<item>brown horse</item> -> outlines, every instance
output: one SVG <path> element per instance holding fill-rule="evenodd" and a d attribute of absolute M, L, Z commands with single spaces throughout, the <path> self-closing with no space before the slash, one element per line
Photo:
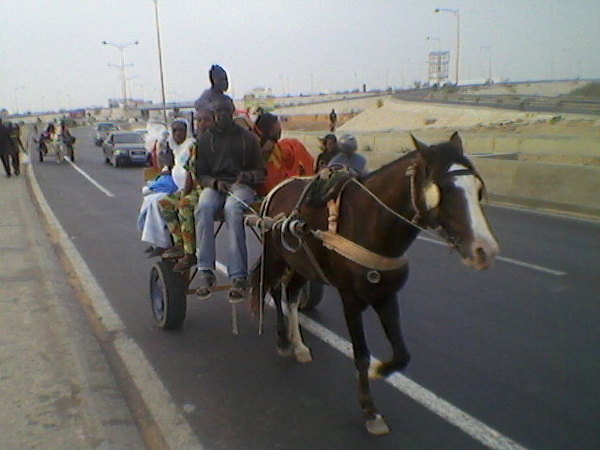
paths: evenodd
<path fill-rule="evenodd" d="M 460 137 L 454 132 L 449 142 L 429 146 L 412 137 L 417 149 L 358 180 L 352 179 L 341 190 L 337 215 L 324 208 L 312 208 L 299 200 L 309 180 L 297 179 L 283 183 L 272 191 L 263 204 L 261 217 L 283 217 L 265 234 L 262 261 L 252 272 L 252 304 L 256 311 L 262 307 L 264 296 L 270 292 L 275 301 L 277 312 L 278 351 L 282 354 L 293 353 L 299 362 L 311 361 L 310 350 L 303 344 L 298 323 L 298 292 L 309 278 L 337 287 L 343 304 L 345 318 L 353 346 L 355 366 L 358 372 L 359 403 L 363 410 L 368 431 L 374 434 L 388 433 L 389 429 L 375 407 L 369 385 L 369 378 L 386 376 L 407 366 L 410 357 L 402 336 L 396 295 L 408 278 L 408 265 L 404 255 L 421 230 L 434 229 L 461 255 L 463 263 L 476 269 L 486 269 L 500 249 L 480 205 L 484 187 L 483 182 L 472 164 L 464 155 Z M 369 368 L 370 356 L 363 329 L 362 312 L 370 305 L 376 310 L 392 349 L 392 358 L 377 367 Z M 281 295 L 282 290 L 286 296 L 288 307 L 288 330 L 286 330 Z M 334 223 L 333 241 L 321 231 L 330 229 L 332 215 Z"/>

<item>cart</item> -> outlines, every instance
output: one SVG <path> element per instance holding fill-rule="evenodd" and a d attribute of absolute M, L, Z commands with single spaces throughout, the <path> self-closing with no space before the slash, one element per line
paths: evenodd
<path fill-rule="evenodd" d="M 173 268 L 178 260 L 163 258 L 152 266 L 150 273 L 150 299 L 152 314 L 154 321 L 160 328 L 168 330 L 180 329 L 185 319 L 188 297 L 197 299 L 195 294 L 196 290 L 193 286 L 194 279 L 198 271 L 196 268 L 187 270 L 183 272 L 174 272 Z M 305 311 L 315 308 L 321 301 L 324 289 L 324 285 L 310 280 L 305 286 L 301 294 L 299 309 Z M 231 284 L 221 284 L 211 288 L 212 293 L 231 289 Z M 237 323 L 235 305 L 232 304 L 233 333 L 237 335 Z M 223 227 L 224 221 L 219 219 L 219 224 L 215 232 L 215 237 Z M 259 234 L 252 226 L 248 225 L 259 242 L 261 239 Z"/>
<path fill-rule="evenodd" d="M 38 158 L 39 162 L 43 163 L 45 158 L 50 154 L 54 154 L 57 162 L 63 162 L 65 159 L 65 154 L 73 163 L 75 159 L 74 154 L 74 147 L 72 143 L 65 142 L 62 138 L 57 140 L 40 137 L 37 141 Z"/>

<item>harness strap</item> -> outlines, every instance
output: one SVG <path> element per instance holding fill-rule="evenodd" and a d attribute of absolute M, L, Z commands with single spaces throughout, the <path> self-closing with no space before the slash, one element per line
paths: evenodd
<path fill-rule="evenodd" d="M 309 246 L 308 246 L 304 240 L 302 240 L 302 247 L 308 257 L 310 262 L 315 269 L 318 275 L 324 283 L 330 285 L 334 284 L 328 279 L 320 265 Z"/>
<path fill-rule="evenodd" d="M 396 270 L 406 265 L 408 261 L 404 255 L 395 258 L 387 257 L 377 254 L 336 233 L 320 230 L 313 230 L 312 233 L 315 237 L 322 241 L 325 247 L 360 265 L 373 270 L 385 271 Z"/>
<path fill-rule="evenodd" d="M 339 222 L 339 213 L 341 202 L 342 194 L 346 187 L 350 182 L 354 178 L 349 178 L 342 185 L 336 198 L 331 200 L 327 202 L 328 214 L 328 231 L 333 233 L 337 233 Z"/>

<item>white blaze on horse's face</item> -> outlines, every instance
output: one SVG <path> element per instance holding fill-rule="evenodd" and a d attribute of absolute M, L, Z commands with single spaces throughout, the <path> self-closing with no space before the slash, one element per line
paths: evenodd
<path fill-rule="evenodd" d="M 491 231 L 487 220 L 481 208 L 480 201 L 481 180 L 476 175 L 461 175 L 452 178 L 452 184 L 463 191 L 466 208 L 467 220 L 470 227 L 470 231 L 471 237 L 466 241 L 460 243 L 461 252 L 463 256 L 463 263 L 468 266 L 478 269 L 484 269 L 490 266 L 492 261 L 499 251 L 499 247 L 497 242 Z M 451 176 L 453 171 L 464 170 L 468 168 L 459 164 L 453 164 L 447 173 Z"/>

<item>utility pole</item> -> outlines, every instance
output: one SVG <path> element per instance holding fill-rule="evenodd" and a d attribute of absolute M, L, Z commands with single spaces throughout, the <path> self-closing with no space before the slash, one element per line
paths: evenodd
<path fill-rule="evenodd" d="M 162 55 L 161 43 L 160 32 L 159 17 L 158 8 L 158 0 L 154 0 L 155 12 L 156 31 L 157 37 L 157 44 L 159 63 L 161 90 L 162 99 L 163 115 L 166 126 L 167 123 L 166 100 L 165 92 L 164 77 Z"/>
<path fill-rule="evenodd" d="M 456 36 L 456 70 L 455 75 L 456 83 L 457 87 L 459 83 L 459 72 L 460 50 L 460 13 L 459 9 L 436 8 L 434 12 L 438 13 L 439 12 L 447 12 L 452 13 L 455 17 L 457 21 L 456 28 L 457 35 Z"/>
<path fill-rule="evenodd" d="M 102 41 L 102 44 L 106 45 L 110 45 L 115 47 L 119 50 L 120 54 L 120 65 L 113 65 L 109 64 L 109 66 L 120 68 L 121 72 L 122 94 L 124 105 L 127 106 L 127 97 L 126 80 L 125 67 L 130 65 L 126 65 L 124 61 L 124 49 L 130 46 L 139 44 L 138 40 L 130 42 L 121 44 L 107 41 Z"/>

